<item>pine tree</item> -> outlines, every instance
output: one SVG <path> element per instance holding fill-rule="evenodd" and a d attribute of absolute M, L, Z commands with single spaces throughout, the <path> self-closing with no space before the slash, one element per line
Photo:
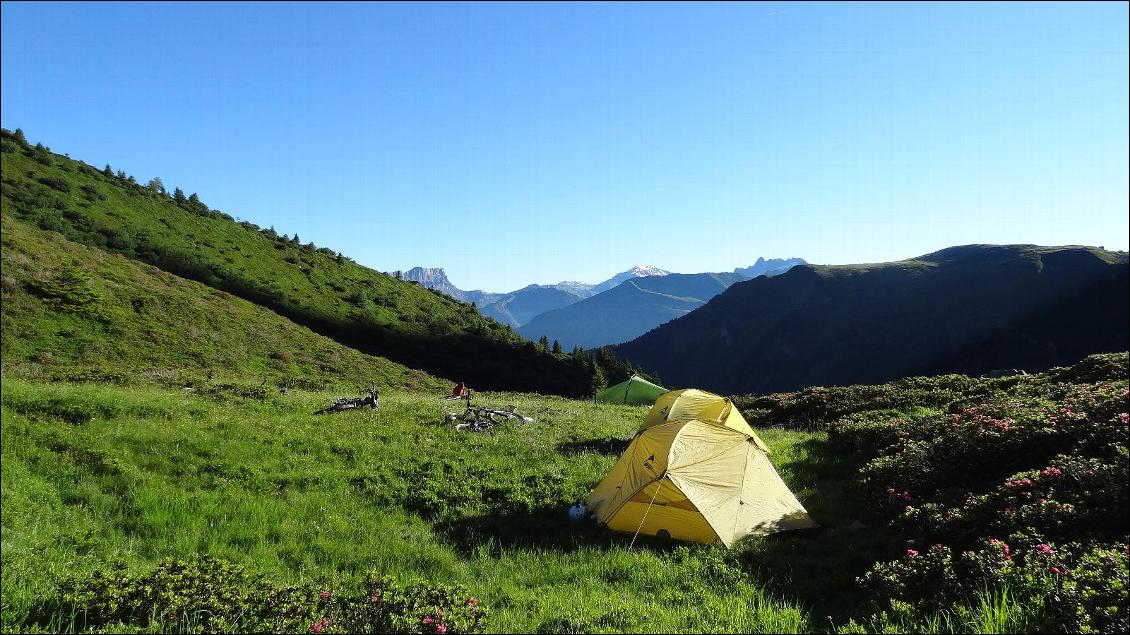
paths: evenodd
<path fill-rule="evenodd" d="M 111 165 L 107 163 L 104 169 L 103 170 L 103 174 L 108 177 L 112 177 L 114 173 L 113 172 Z"/>
<path fill-rule="evenodd" d="M 538 349 L 542 351 L 548 351 L 549 346 L 547 336 L 543 335 L 538 341 Z"/>
<path fill-rule="evenodd" d="M 183 191 L 179 187 L 175 187 L 173 195 L 173 198 L 177 205 L 183 205 L 187 200 Z"/>
<path fill-rule="evenodd" d="M 28 143 L 25 134 L 21 128 L 16 128 L 13 134 L 15 140 L 20 144 L 27 147 Z"/>
<path fill-rule="evenodd" d="M 554 339 L 552 347 L 552 353 L 559 356 L 563 353 L 562 348 L 558 340 Z"/>
<path fill-rule="evenodd" d="M 163 194 L 166 193 L 165 187 L 163 183 L 159 177 L 155 177 L 149 181 L 146 187 L 151 191 Z"/>

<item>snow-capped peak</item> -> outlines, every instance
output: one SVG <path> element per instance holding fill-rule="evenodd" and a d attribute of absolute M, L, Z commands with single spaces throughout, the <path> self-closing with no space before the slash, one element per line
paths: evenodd
<path fill-rule="evenodd" d="M 630 273 L 637 277 L 658 276 L 665 276 L 669 274 L 669 272 L 650 265 L 637 265 L 631 269 L 628 273 Z"/>

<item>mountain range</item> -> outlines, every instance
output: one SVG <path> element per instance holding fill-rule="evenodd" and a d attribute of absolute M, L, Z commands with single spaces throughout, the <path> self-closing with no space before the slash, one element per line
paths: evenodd
<path fill-rule="evenodd" d="M 698 274 L 673 274 L 633 278 L 594 296 L 536 316 L 526 324 L 518 328 L 518 332 L 527 338 L 536 339 L 543 335 L 568 349 L 577 346 L 588 348 L 628 341 L 663 323 L 682 316 L 696 309 L 734 283 L 746 279 L 739 273 L 702 273 Z"/>
<path fill-rule="evenodd" d="M 562 282 L 550 285 L 535 284 L 507 293 L 461 290 L 451 283 L 442 268 L 415 267 L 394 275 L 468 302 L 474 302 L 480 313 L 510 326 L 532 340 L 545 336 L 567 348 L 578 346 L 587 348 L 626 341 L 662 323 L 696 308 L 734 282 L 762 275 L 776 275 L 806 261 L 800 258 L 770 259 L 759 258 L 753 266 L 735 269 L 733 273 L 676 274 L 650 265 L 638 265 L 599 283 Z"/>
<path fill-rule="evenodd" d="M 781 275 L 735 283 L 700 308 L 613 348 L 632 362 L 659 375 L 669 387 L 695 386 L 726 394 L 783 391 L 807 386 L 879 383 L 906 376 L 956 372 L 971 374 L 1014 368 L 1036 370 L 1073 363 L 1091 353 L 1127 350 L 1130 318 L 1127 253 L 1080 246 L 1042 247 L 1031 245 L 970 245 L 951 248 L 900 262 L 839 266 L 800 265 Z"/>
<path fill-rule="evenodd" d="M 570 282 L 530 286 L 508 293 L 458 290 L 440 269 L 421 269 L 389 275 L 360 266 L 343 254 L 232 217 L 177 189 L 171 195 L 157 179 L 143 186 L 124 172 L 94 168 L 1 130 L 3 278 L 2 347 L 4 373 L 49 378 L 118 377 L 122 372 L 205 376 L 252 373 L 290 386 L 379 381 L 382 385 L 434 389 L 454 378 L 478 388 L 585 397 L 614 377 L 644 369 L 672 388 L 694 386 L 729 394 L 780 391 L 815 385 L 879 383 L 906 376 L 956 372 L 971 374 L 1014 368 L 1034 370 L 1073 363 L 1088 355 L 1130 349 L 1130 266 L 1127 253 L 1082 246 L 965 245 L 898 262 L 832 266 L 805 264 L 797 259 L 763 260 L 727 273 L 678 274 L 642 265 L 595 284 Z M 529 340 L 541 337 L 587 348 L 622 342 L 595 355 L 559 353 Z"/>

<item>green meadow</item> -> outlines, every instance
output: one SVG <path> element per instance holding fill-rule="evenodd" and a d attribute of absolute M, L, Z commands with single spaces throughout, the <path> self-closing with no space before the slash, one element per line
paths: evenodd
<path fill-rule="evenodd" d="M 815 531 L 750 540 L 731 552 L 713 546 L 657 544 L 570 522 L 565 511 L 602 478 L 634 431 L 646 409 L 518 394 L 483 394 L 483 403 L 513 403 L 536 420 L 529 424 L 503 424 L 494 435 L 457 432 L 441 421 L 445 402 L 431 395 L 397 392 L 384 395 L 380 410 L 312 416 L 333 394 L 297 392 L 261 400 L 151 388 L 29 383 L 9 379 L 3 383 L 3 623 L 6 630 L 19 629 L 35 601 L 50 596 L 58 578 L 89 572 L 118 557 L 140 568 L 166 558 L 208 554 L 243 564 L 282 582 L 375 568 L 405 580 L 440 580 L 464 584 L 494 611 L 487 628 L 496 631 L 803 631 L 827 625 L 825 614 L 843 615 L 852 608 L 850 578 L 869 562 L 857 545 L 872 549 L 881 538 L 872 532 L 844 532 L 847 488 L 815 489 L 827 468 L 816 463 L 825 435 L 765 429 L 776 466 L 824 527 Z"/>

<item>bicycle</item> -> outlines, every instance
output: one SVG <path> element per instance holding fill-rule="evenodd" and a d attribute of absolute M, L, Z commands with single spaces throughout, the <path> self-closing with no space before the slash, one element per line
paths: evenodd
<path fill-rule="evenodd" d="M 518 419 L 519 423 L 532 423 L 534 418 L 525 416 L 517 412 L 515 405 L 508 405 L 503 409 L 495 409 L 479 406 L 472 406 L 469 401 L 463 414 L 447 413 L 444 420 L 448 423 L 455 423 L 454 429 L 458 431 L 487 432 L 493 435 L 493 427 L 511 419 Z"/>
<path fill-rule="evenodd" d="M 315 415 L 323 414 L 361 408 L 368 405 L 372 411 L 378 409 L 379 405 L 379 393 L 373 384 L 368 390 L 369 395 L 362 397 L 338 397 L 328 406 L 314 412 Z"/>

